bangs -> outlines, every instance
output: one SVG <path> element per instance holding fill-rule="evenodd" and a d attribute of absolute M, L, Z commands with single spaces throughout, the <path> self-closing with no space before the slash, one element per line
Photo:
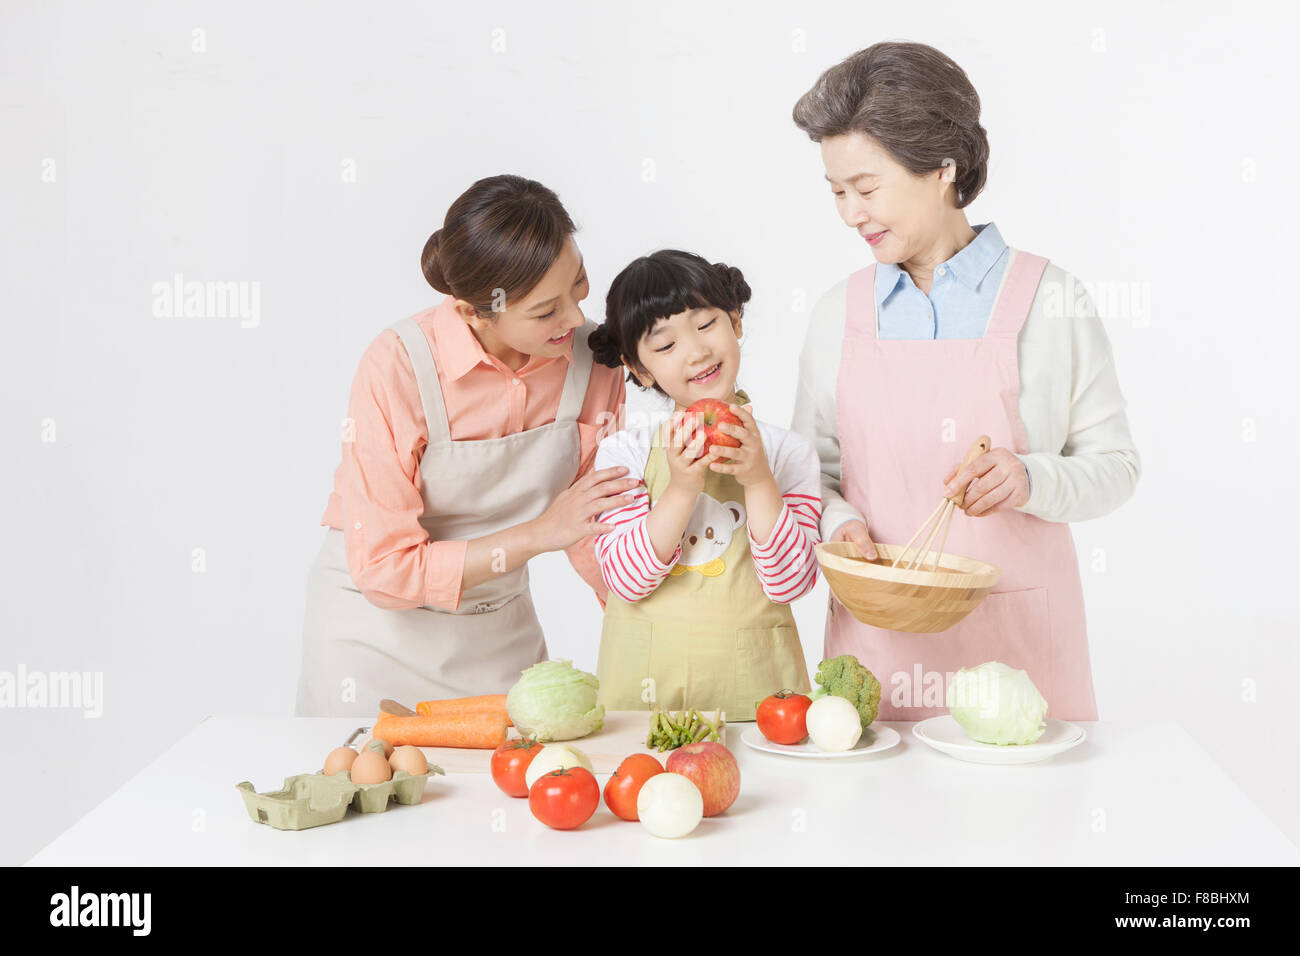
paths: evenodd
<path fill-rule="evenodd" d="M 611 286 L 606 317 L 615 321 L 625 347 L 634 357 L 636 345 L 661 321 L 682 313 L 697 309 L 720 309 L 727 312 L 739 310 L 742 305 L 732 288 L 727 285 L 707 261 L 696 255 L 676 250 L 662 250 L 636 260 L 623 270 Z"/>

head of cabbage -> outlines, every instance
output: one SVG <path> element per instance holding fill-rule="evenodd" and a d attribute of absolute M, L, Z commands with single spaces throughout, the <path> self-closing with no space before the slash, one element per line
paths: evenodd
<path fill-rule="evenodd" d="M 954 676 L 948 687 L 946 702 L 952 716 L 971 738 L 980 742 L 999 745 L 1023 745 L 1035 742 L 1046 729 L 1044 719 L 1048 704 L 1025 671 L 1012 668 L 1000 662 L 988 662 L 973 668 L 962 668 Z"/>
<path fill-rule="evenodd" d="M 521 735 L 534 737 L 543 742 L 571 740 L 587 736 L 603 726 L 604 706 L 596 703 L 599 682 L 595 676 L 574 668 L 569 660 L 540 662 L 525 670 L 507 695 L 507 710 L 511 720 Z"/>

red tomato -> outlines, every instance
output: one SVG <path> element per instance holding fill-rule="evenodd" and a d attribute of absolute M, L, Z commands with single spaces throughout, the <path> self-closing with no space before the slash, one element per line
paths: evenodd
<path fill-rule="evenodd" d="M 757 709 L 756 719 L 759 730 L 770 741 L 781 744 L 798 744 L 807 737 L 806 713 L 812 701 L 808 696 L 787 690 L 782 690 L 762 701 Z"/>
<path fill-rule="evenodd" d="M 509 740 L 497 747 L 491 756 L 491 776 L 499 788 L 508 795 L 515 797 L 527 797 L 530 792 L 525 782 L 525 773 L 534 758 L 544 746 L 535 740 L 515 738 Z"/>
<path fill-rule="evenodd" d="M 550 772 L 538 778 L 529 792 L 530 808 L 536 818 L 550 827 L 563 830 L 576 828 L 588 820 L 594 813 L 600 801 L 600 788 L 593 774 L 582 767 L 573 767 Z"/>
<path fill-rule="evenodd" d="M 652 776 L 664 772 L 664 768 L 656 758 L 649 754 L 633 754 L 622 761 L 605 786 L 604 800 L 609 809 L 622 820 L 635 821 L 639 819 L 637 812 L 637 797 L 644 782 Z"/>

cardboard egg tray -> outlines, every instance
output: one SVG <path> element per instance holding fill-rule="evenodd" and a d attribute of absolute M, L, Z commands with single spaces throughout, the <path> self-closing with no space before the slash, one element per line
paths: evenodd
<path fill-rule="evenodd" d="M 384 812 L 392 799 L 403 806 L 421 803 L 425 785 L 431 774 L 445 774 L 441 767 L 430 765 L 429 772 L 419 775 L 412 775 L 405 771 L 397 771 L 391 780 L 367 785 L 354 784 L 347 770 L 328 776 L 319 773 L 300 774 L 286 778 L 282 790 L 257 794 L 250 781 L 237 784 L 251 820 L 283 830 L 300 830 L 341 821 L 350 806 L 362 813 Z"/>

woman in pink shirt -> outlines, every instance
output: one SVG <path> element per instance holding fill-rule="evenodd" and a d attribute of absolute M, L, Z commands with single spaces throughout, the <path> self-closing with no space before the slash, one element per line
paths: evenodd
<path fill-rule="evenodd" d="M 594 364 L 586 338 L 595 327 L 579 308 L 590 288 L 571 219 L 552 190 L 519 176 L 501 175 L 480 180 L 455 201 L 421 255 L 424 277 L 445 297 L 434 306 L 392 325 L 368 346 L 353 382 L 339 468 L 322 524 L 329 528 L 310 572 L 296 713 L 301 716 L 373 715 L 384 696 L 405 702 L 506 692 L 523 669 L 548 656 L 529 590 L 526 561 L 539 553 L 563 549 L 603 604 L 606 591 L 593 549 L 594 535 L 613 529 L 597 520 L 600 514 L 634 500 L 628 493 L 640 483 L 621 467 L 592 472 L 596 444 L 615 428 L 625 389 L 618 371 Z"/>

